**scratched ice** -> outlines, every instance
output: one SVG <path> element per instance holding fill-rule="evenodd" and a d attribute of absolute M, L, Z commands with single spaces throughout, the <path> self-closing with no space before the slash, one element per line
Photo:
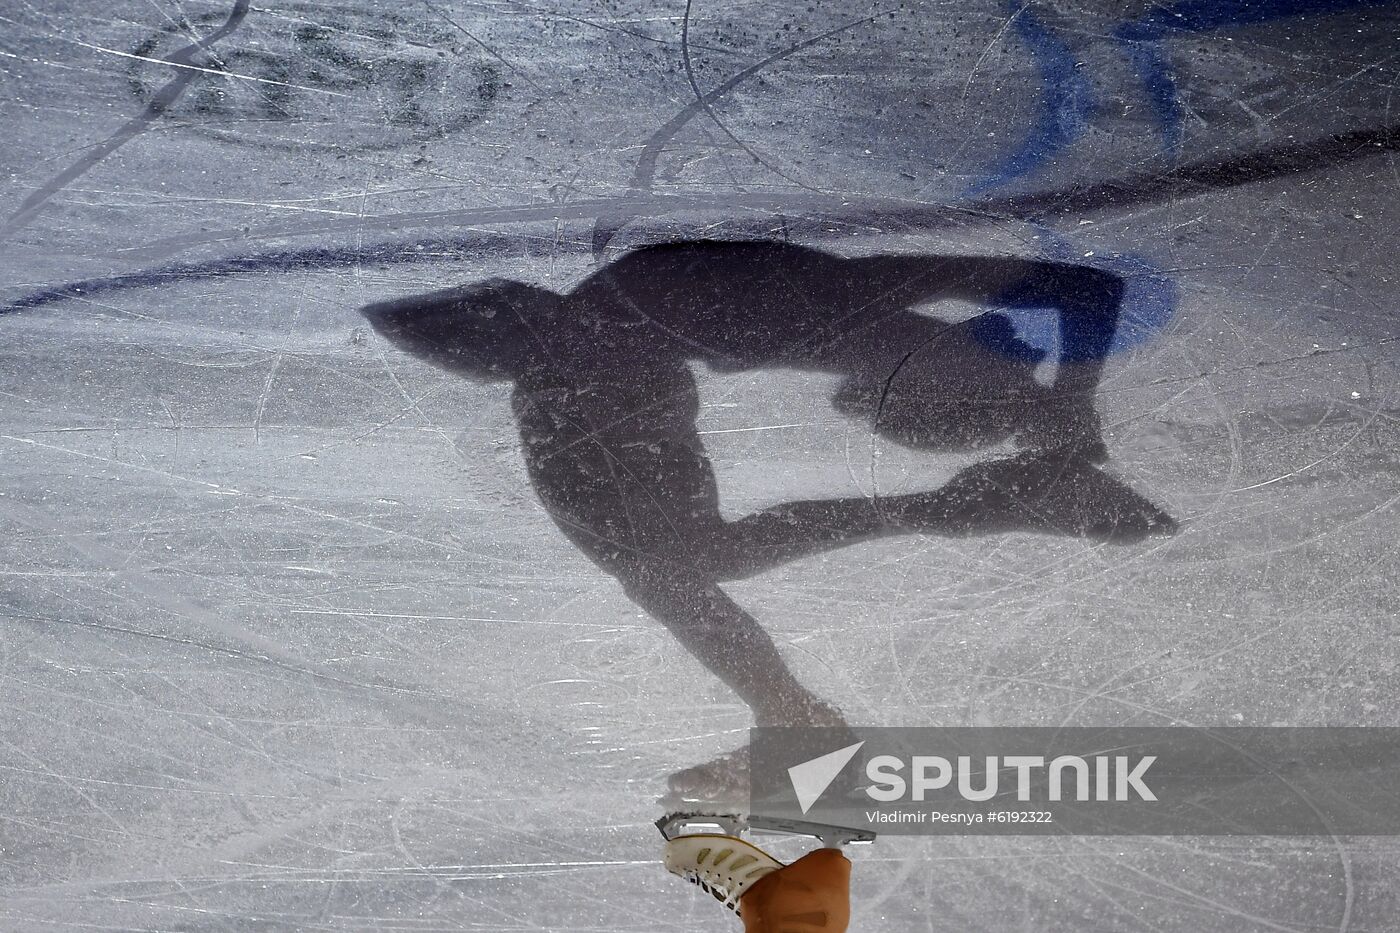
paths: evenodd
<path fill-rule="evenodd" d="M 3 110 L 0 294 L 0 928 L 7 930 L 734 930 L 711 899 L 661 872 L 652 821 L 669 776 L 742 745 L 754 716 L 840 711 L 859 724 L 1394 724 L 1400 711 L 1397 380 L 1397 4 L 1356 0 L 903 3 L 581 0 L 377 4 L 362 0 L 13 0 L 0 6 L 0 106 Z M 1397 929 L 1400 849 L 1392 838 L 900 838 L 855 852 L 854 930 L 1376 931 Z M 1107 461 L 1083 469 L 1089 498 L 1051 516 L 960 509 L 926 491 L 968 488 L 1046 431 L 1090 437 L 1101 429 Z M 441 360 L 395 325 L 392 310 L 457 302 L 413 297 L 457 286 L 500 311 Z M 1047 411 L 1045 387 L 1076 370 L 1056 314 L 1097 281 L 1119 319 L 1084 356 L 1079 410 Z M 776 242 L 764 252 L 692 255 L 632 249 L 700 238 Z M 889 331 L 859 330 L 870 308 L 903 303 Z M 741 664 L 731 634 L 764 659 Z M 936 315 L 958 326 L 923 339 Z"/>

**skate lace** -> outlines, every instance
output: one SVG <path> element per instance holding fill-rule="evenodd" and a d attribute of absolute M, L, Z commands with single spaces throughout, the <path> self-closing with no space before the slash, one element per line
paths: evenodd
<path fill-rule="evenodd" d="M 736 855 L 732 848 L 722 848 L 717 851 L 705 847 L 696 856 L 697 867 L 688 867 L 679 873 L 682 878 L 697 886 L 736 913 L 740 913 L 739 898 L 761 877 L 775 870 L 778 866 L 764 863 L 752 855 L 745 853 Z M 705 862 L 711 855 L 710 863 L 706 867 Z"/>

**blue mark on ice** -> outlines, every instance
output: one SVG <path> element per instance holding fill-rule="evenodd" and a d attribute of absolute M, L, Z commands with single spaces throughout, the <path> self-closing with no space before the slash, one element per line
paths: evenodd
<path fill-rule="evenodd" d="M 1034 172 L 1084 134 L 1097 105 L 1091 84 L 1078 70 L 1076 60 L 1069 47 L 1035 16 L 1029 5 L 1012 2 L 1007 4 L 1017 34 L 1030 52 L 1041 77 L 1041 101 L 1036 123 L 1018 148 L 1007 154 L 992 168 L 987 176 L 967 189 L 963 196 L 975 196 Z"/>
<path fill-rule="evenodd" d="M 1186 0 L 1173 5 L 1154 8 L 1145 15 L 1116 29 L 1113 36 L 1125 45 L 1125 53 L 1140 79 L 1160 126 L 1165 149 L 1174 155 L 1179 149 L 1183 135 L 1181 102 L 1165 47 L 1166 39 L 1174 33 L 1200 33 L 1260 23 L 1293 16 L 1334 13 L 1354 7 L 1383 5 L 1391 0 Z"/>

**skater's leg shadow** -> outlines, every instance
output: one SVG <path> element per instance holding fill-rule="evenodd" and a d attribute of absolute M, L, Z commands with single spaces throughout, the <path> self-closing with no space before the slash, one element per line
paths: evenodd
<path fill-rule="evenodd" d="M 727 524 L 712 548 L 703 552 L 701 565 L 712 579 L 733 579 L 757 574 L 797 558 L 885 535 L 916 533 L 955 537 L 1021 532 L 1073 537 L 1114 544 L 1136 543 L 1152 535 L 1174 533 L 1178 523 L 1165 512 L 1090 461 L 1069 450 L 1029 453 L 972 465 L 937 490 L 883 498 L 794 502 L 776 506 Z M 683 641 L 713 632 L 713 643 L 692 646 L 698 658 L 723 656 L 728 634 L 743 624 L 710 629 L 720 616 L 713 605 L 695 600 L 701 581 L 682 582 L 691 572 L 670 561 L 666 566 L 638 567 L 622 578 L 667 580 L 669 585 L 633 592 L 633 598 L 673 629 Z M 681 810 L 687 805 L 720 806 L 742 798 L 748 782 L 748 751 L 745 747 L 670 775 L 667 800 Z M 821 706 L 809 711 L 799 706 L 757 721 L 761 725 L 811 725 L 841 728 L 846 724 Z M 843 744 L 839 738 L 831 739 L 831 748 Z"/>
<path fill-rule="evenodd" d="M 1070 448 L 1047 452 L 1033 451 L 972 465 L 935 490 L 881 497 L 799 501 L 777 505 L 714 528 L 706 546 L 694 552 L 700 566 L 722 581 L 753 576 L 799 558 L 882 536 L 916 533 L 947 537 L 970 537 L 998 533 L 1025 532 L 1074 537 L 1115 544 L 1136 543 L 1154 534 L 1175 532 L 1176 521 L 1144 497 Z"/>

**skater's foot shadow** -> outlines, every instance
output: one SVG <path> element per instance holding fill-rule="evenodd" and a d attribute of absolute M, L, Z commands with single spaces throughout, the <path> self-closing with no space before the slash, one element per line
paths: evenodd
<path fill-rule="evenodd" d="M 964 469 L 938 490 L 904 495 L 885 500 L 884 506 L 896 522 L 910 530 L 952 536 L 1018 531 L 1084 538 L 1111 544 L 1135 544 L 1153 535 L 1174 533 L 1179 525 L 1169 514 L 1072 448 L 1048 452 L 1030 451 L 1009 458 L 983 462 Z"/>

